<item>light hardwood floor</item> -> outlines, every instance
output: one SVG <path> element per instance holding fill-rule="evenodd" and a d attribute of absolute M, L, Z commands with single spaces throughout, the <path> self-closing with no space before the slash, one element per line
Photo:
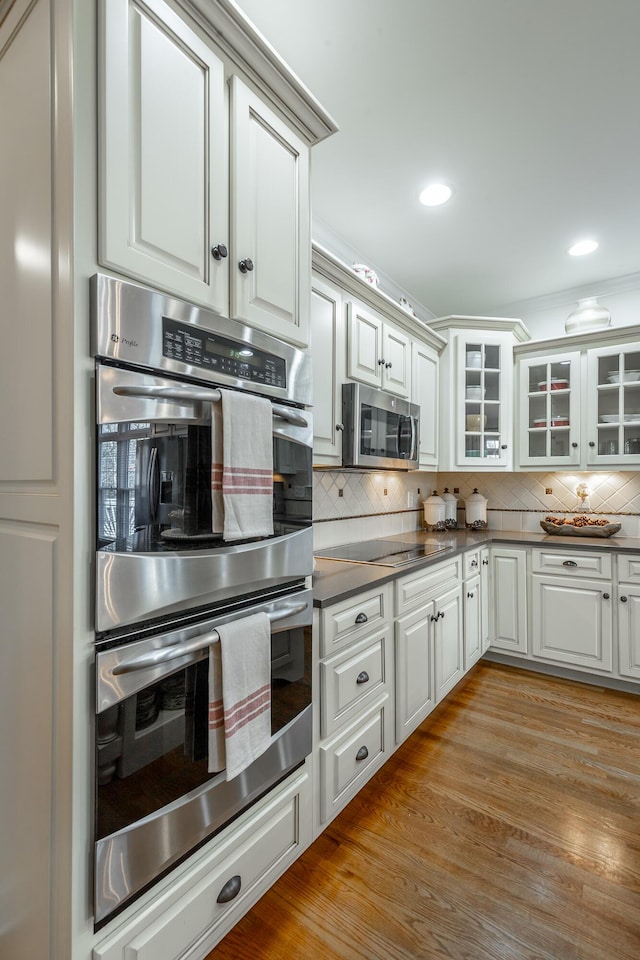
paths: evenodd
<path fill-rule="evenodd" d="M 482 661 L 394 755 L 322 835 L 210 954 L 210 960 L 437 960 L 638 960 L 640 956 L 640 698 Z"/>

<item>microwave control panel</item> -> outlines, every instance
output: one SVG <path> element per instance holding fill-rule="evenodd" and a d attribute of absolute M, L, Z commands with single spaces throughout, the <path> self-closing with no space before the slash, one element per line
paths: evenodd
<path fill-rule="evenodd" d="M 168 317 L 163 317 L 163 356 L 167 358 L 253 383 L 286 388 L 286 363 L 284 359 L 267 353 L 258 349 L 251 344 L 238 342 L 193 326 L 180 323 Z"/>

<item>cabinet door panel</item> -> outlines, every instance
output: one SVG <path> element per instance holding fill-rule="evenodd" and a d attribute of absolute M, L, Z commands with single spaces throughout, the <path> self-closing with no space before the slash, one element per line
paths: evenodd
<path fill-rule="evenodd" d="M 385 362 L 382 368 L 382 386 L 387 390 L 402 398 L 408 398 L 410 393 L 411 362 L 410 345 L 409 337 L 395 328 L 383 323 L 383 357 Z"/>
<path fill-rule="evenodd" d="M 464 599 L 464 667 L 466 671 L 478 660 L 482 653 L 481 636 L 481 617 L 480 574 L 464 583 L 463 587 Z"/>
<path fill-rule="evenodd" d="M 438 466 L 438 442 L 438 356 L 436 351 L 415 341 L 412 345 L 412 401 L 420 406 L 419 462 L 421 466 Z"/>
<path fill-rule="evenodd" d="M 231 223 L 232 228 L 231 281 L 231 309 L 233 317 L 305 347 L 309 341 L 310 275 L 309 148 L 235 75 L 232 79 L 232 138 Z M 253 268 L 243 271 L 238 264 L 252 261 Z"/>
<path fill-rule="evenodd" d="M 99 262 L 190 299 L 203 302 L 219 312 L 226 312 L 228 300 L 228 271 L 224 261 L 219 264 L 210 256 L 211 243 L 228 243 L 227 107 L 225 103 L 223 63 L 161 0 L 151 0 L 144 8 L 131 0 L 111 0 L 102 3 L 102 43 L 100 167 Z"/>
<path fill-rule="evenodd" d="M 380 362 L 383 358 L 382 341 L 382 320 L 356 303 L 351 301 L 347 303 L 348 329 L 347 374 L 349 378 L 375 386 L 380 386 L 381 381 Z"/>
<path fill-rule="evenodd" d="M 342 463 L 342 432 L 337 428 L 342 422 L 342 410 L 341 391 L 345 376 L 345 351 L 343 307 L 340 290 L 315 276 L 312 280 L 311 299 L 311 350 L 313 365 L 314 410 L 313 415 L 314 437 L 313 443 L 314 461 Z"/>
<path fill-rule="evenodd" d="M 499 650 L 506 650 L 516 653 L 527 653 L 526 586 L 526 555 L 524 551 L 497 548 L 491 550 L 491 574 L 490 578 L 492 594 L 493 629 L 491 639 L 491 646 Z"/>
<path fill-rule="evenodd" d="M 440 702 L 462 677 L 463 673 L 463 627 L 462 592 L 459 587 L 455 590 L 435 601 L 436 616 L 442 614 L 441 618 L 435 623 L 435 690 L 436 702 Z"/>
<path fill-rule="evenodd" d="M 619 668 L 620 675 L 640 679 L 640 594 L 637 587 L 631 587 L 626 584 L 622 584 L 619 589 L 618 616 Z M 622 597 L 626 598 L 623 602 Z"/>
<path fill-rule="evenodd" d="M 612 616 L 611 583 L 587 579 L 571 583 L 559 578 L 534 575 L 532 579 L 532 651 L 534 655 L 566 664 L 610 671 L 612 667 Z"/>
<path fill-rule="evenodd" d="M 396 742 L 400 743 L 410 734 L 435 706 L 433 672 L 433 628 L 434 602 L 431 603 L 396 621 L 395 671 L 396 683 Z"/>

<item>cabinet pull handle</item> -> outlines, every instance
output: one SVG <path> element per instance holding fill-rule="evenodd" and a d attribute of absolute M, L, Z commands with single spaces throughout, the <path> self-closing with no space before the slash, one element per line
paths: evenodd
<path fill-rule="evenodd" d="M 360 762 L 366 759 L 369 754 L 367 746 L 362 746 L 357 752 L 356 757 L 356 762 Z"/>
<path fill-rule="evenodd" d="M 439 618 L 439 615 L 433 615 L 433 613 L 430 617 L 430 621 L 432 622 L 436 622 Z"/>
<path fill-rule="evenodd" d="M 380 358 L 382 359 L 378 359 L 378 365 L 384 365 L 385 363 L 385 362 L 384 358 Z"/>
<path fill-rule="evenodd" d="M 241 273 L 245 274 L 254 270 L 254 266 L 253 262 L 250 258 L 246 258 L 239 261 L 238 266 Z"/>
<path fill-rule="evenodd" d="M 562 565 L 568 567 L 577 567 L 577 563 L 575 561 L 569 560 L 565 560 Z"/>
<path fill-rule="evenodd" d="M 211 249 L 211 253 L 215 260 L 220 261 L 228 256 L 228 250 L 225 244 L 220 244 L 215 245 Z"/>
<path fill-rule="evenodd" d="M 444 619 L 445 615 L 446 614 L 442 611 L 439 611 L 438 614 L 438 618 L 440 619 Z"/>
<path fill-rule="evenodd" d="M 603 599 L 607 600 L 610 599 L 610 594 L 606 592 L 604 593 L 603 594 Z"/>
<path fill-rule="evenodd" d="M 477 567 L 478 565 L 478 563 L 476 559 L 472 559 L 474 560 L 471 560 L 470 565 L 472 567 Z"/>
<path fill-rule="evenodd" d="M 370 678 L 368 673 L 365 670 L 359 673 L 356 679 L 356 684 L 363 684 L 369 681 Z"/>
<path fill-rule="evenodd" d="M 626 603 L 628 599 L 627 596 L 621 596 L 620 599 L 621 602 Z"/>
<path fill-rule="evenodd" d="M 483 559 L 482 562 L 483 565 L 488 565 L 489 563 L 488 559 Z"/>
<path fill-rule="evenodd" d="M 467 592 L 467 598 L 473 598 L 474 596 L 473 592 Z"/>
<path fill-rule="evenodd" d="M 367 623 L 368 619 L 367 615 L 363 612 L 362 612 L 357 615 L 355 619 L 355 623 L 358 624 Z"/>
<path fill-rule="evenodd" d="M 337 423 L 335 426 L 336 431 L 338 431 L 340 432 L 344 431 L 344 424 L 342 423 Z"/>
<path fill-rule="evenodd" d="M 234 899 L 240 892 L 241 888 L 241 875 L 235 875 L 226 882 L 222 888 L 217 898 L 216 902 L 222 904 L 227 903 Z"/>
<path fill-rule="evenodd" d="M 390 369 L 392 367 L 392 363 L 391 362 L 387 362 L 385 365 L 386 369 Z"/>

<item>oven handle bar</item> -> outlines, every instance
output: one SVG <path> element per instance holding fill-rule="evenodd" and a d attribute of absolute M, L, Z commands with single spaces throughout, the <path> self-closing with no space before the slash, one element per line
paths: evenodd
<path fill-rule="evenodd" d="M 112 671 L 113 675 L 122 675 L 162 664 L 173 659 L 177 659 L 185 655 L 205 649 L 214 643 L 219 642 L 220 638 L 218 631 L 214 629 L 179 645 L 171 646 L 152 651 L 114 666 Z M 268 619 L 273 622 L 281 620 L 305 611 L 307 607 L 307 602 L 291 606 L 267 613 Z"/>
<path fill-rule="evenodd" d="M 173 401 L 204 402 L 215 403 L 221 401 L 221 391 L 194 387 L 142 385 L 115 385 L 112 392 L 118 396 L 139 397 L 146 399 L 155 399 L 159 401 Z M 278 404 L 272 404 L 272 411 L 274 418 L 279 418 L 297 426 L 308 427 L 308 421 L 300 414 Z"/>

